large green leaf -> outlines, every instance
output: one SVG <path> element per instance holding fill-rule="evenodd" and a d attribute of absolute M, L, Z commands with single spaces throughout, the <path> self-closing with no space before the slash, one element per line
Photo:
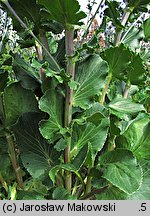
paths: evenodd
<path fill-rule="evenodd" d="M 117 147 L 122 147 L 130 149 L 137 158 L 142 159 L 150 159 L 150 127 L 149 118 L 147 117 L 143 117 L 132 122 L 129 127 L 124 133 L 123 135 L 117 138 Z"/>
<path fill-rule="evenodd" d="M 49 116 L 50 116 L 48 120 L 42 120 L 40 123 L 40 131 L 44 138 L 51 140 L 57 135 L 57 134 L 65 132 L 62 126 L 63 124 L 63 99 L 62 95 L 59 94 L 56 89 L 52 89 L 47 91 L 46 91 L 43 97 L 40 99 L 39 104 L 40 109 L 45 112 L 49 114 Z"/>
<path fill-rule="evenodd" d="M 132 58 L 132 60 L 129 66 L 129 68 L 127 68 L 125 73 L 127 74 L 127 79 L 132 83 L 130 84 L 136 85 L 141 84 L 139 85 L 144 84 L 145 84 L 146 78 L 146 70 L 145 70 L 142 58 L 138 55 L 134 54 Z"/>
<path fill-rule="evenodd" d="M 102 175 L 103 174 L 102 170 L 98 170 L 95 166 L 92 170 L 91 168 L 92 184 L 93 187 L 97 193 L 95 193 L 95 196 L 97 200 L 123 200 L 127 199 L 128 195 L 117 187 L 113 186 L 115 185 L 110 184 L 110 182 L 103 178 Z M 97 192 L 100 191 L 99 193 Z"/>
<path fill-rule="evenodd" d="M 137 162 L 133 155 L 131 151 L 124 149 L 118 149 L 113 151 L 103 154 L 99 159 L 100 168 L 103 168 L 103 173 L 102 177 L 109 181 L 111 183 L 118 188 L 128 194 L 131 194 L 138 190 L 142 182 L 142 172 L 140 166 L 138 166 Z"/>
<path fill-rule="evenodd" d="M 6 125 L 10 125 L 16 122 L 17 118 L 22 114 L 26 112 L 37 112 L 39 111 L 37 101 L 32 91 L 22 88 L 20 84 L 18 83 L 13 83 L 5 88 L 3 98 L 4 107 L 5 115 L 6 120 L 5 121 Z"/>
<path fill-rule="evenodd" d="M 78 106 L 84 109 L 88 108 L 90 101 L 95 95 L 99 93 L 100 89 L 102 89 L 104 84 L 104 81 L 106 77 L 108 69 L 107 63 L 100 58 L 99 55 L 94 55 L 87 58 L 83 61 L 78 63 L 78 64 L 76 67 L 75 80 L 78 84 L 79 82 L 78 88 L 74 91 L 73 100 L 73 106 Z"/>
<path fill-rule="evenodd" d="M 150 186 L 149 182 L 150 178 L 150 162 L 147 160 L 148 161 L 144 160 L 146 161 L 141 161 L 140 164 L 142 168 L 143 172 L 143 180 L 141 185 L 138 191 L 137 191 L 132 195 L 128 197 L 128 199 L 133 200 L 150 200 Z"/>
<path fill-rule="evenodd" d="M 127 194 L 118 188 L 112 185 L 109 186 L 109 187 L 104 190 L 104 191 L 99 194 L 96 195 L 96 199 L 99 200 L 126 200 L 128 196 Z"/>
<path fill-rule="evenodd" d="M 142 104 L 138 104 L 133 102 L 129 99 L 127 99 L 120 97 L 115 98 L 112 102 L 110 102 L 108 106 L 113 114 L 121 118 L 126 118 L 127 115 L 132 115 L 136 114 L 141 111 L 145 111 L 145 109 L 143 105 Z"/>
<path fill-rule="evenodd" d="M 109 68 L 109 74 L 118 79 L 126 81 L 130 81 L 131 84 L 135 84 L 135 85 L 139 84 L 143 84 L 146 78 L 145 79 L 145 74 L 146 72 L 143 65 L 143 61 L 140 57 L 140 56 L 135 54 L 122 44 L 118 47 L 112 47 L 108 49 L 101 54 L 102 58 L 108 62 Z"/>
<path fill-rule="evenodd" d="M 81 24 L 80 20 L 86 17 L 86 15 L 84 12 L 80 11 L 80 6 L 77 0 L 38 0 L 38 3 L 42 5 L 44 5 L 47 10 L 48 13 L 49 11 L 49 16 L 51 20 L 54 20 L 61 23 L 66 27 L 68 24 L 79 25 Z"/>
<path fill-rule="evenodd" d="M 75 157 L 83 147 L 89 143 L 91 144 L 92 151 L 93 157 L 95 157 L 97 152 L 101 150 L 104 144 L 107 137 L 109 122 L 109 120 L 105 118 L 104 118 L 98 126 L 97 126 L 91 122 L 89 122 L 83 125 L 79 125 L 75 123 L 73 128 L 72 141 L 71 151 L 71 155 Z"/>
<path fill-rule="evenodd" d="M 19 119 L 16 124 L 14 124 L 12 128 L 15 135 L 16 141 L 21 153 L 21 157 L 23 164 L 30 174 L 35 178 L 37 178 L 43 174 L 52 167 L 56 165 L 58 161 L 59 155 L 57 151 L 50 145 L 46 142 L 46 141 L 41 135 L 39 131 L 38 125 L 39 121 L 43 118 L 43 115 L 39 113 L 24 113 Z"/>
<path fill-rule="evenodd" d="M 122 44 L 118 47 L 112 47 L 108 49 L 101 54 L 101 57 L 108 62 L 109 68 L 109 73 L 118 78 L 124 79 L 125 77 L 124 71 L 128 66 L 129 62 L 131 59 L 131 52 Z"/>

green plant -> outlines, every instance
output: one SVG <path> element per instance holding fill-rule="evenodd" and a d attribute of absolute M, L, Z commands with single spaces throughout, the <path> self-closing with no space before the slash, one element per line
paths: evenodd
<path fill-rule="evenodd" d="M 119 8 L 119 4 L 115 1 L 106 1 L 107 6 L 102 25 L 94 31 L 91 39 L 87 40 L 88 29 L 77 47 L 75 43 L 77 28 L 82 25 L 82 20 L 86 15 L 81 11 L 77 0 L 34 0 L 12 1 L 2 0 L 3 10 L 7 10 L 12 19 L 13 25 L 19 36 L 18 44 L 19 48 L 14 48 L 14 52 L 8 50 L 1 53 L 0 58 L 0 63 L 2 67 L 0 86 L 0 181 L 1 199 L 117 199 L 150 199 L 149 182 L 150 136 L 149 131 L 150 127 L 149 120 L 148 79 L 149 67 L 148 60 L 145 56 L 146 49 L 133 45 L 132 41 L 139 45 L 141 40 L 149 41 L 149 32 L 147 28 L 147 19 L 138 29 L 132 24 L 136 24 L 137 14 L 141 14 L 141 8 L 146 10 L 147 1 L 136 1 L 135 5 L 133 1 L 127 1 L 125 13 Z M 102 48 L 99 38 L 99 34 L 107 29 L 104 24 L 111 20 L 116 29 L 115 33 L 105 39 L 106 46 Z M 145 100 L 138 104 L 138 89 L 145 94 Z M 62 39 L 56 40 L 55 35 L 64 31 Z M 142 39 L 137 33 L 137 29 L 143 32 Z M 11 165 L 14 171 L 12 176 Z M 101 5 L 97 5 L 99 10 Z"/>

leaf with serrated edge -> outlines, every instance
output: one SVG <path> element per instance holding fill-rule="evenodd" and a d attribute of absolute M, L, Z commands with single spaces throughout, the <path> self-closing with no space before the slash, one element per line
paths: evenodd
<path fill-rule="evenodd" d="M 76 156 L 83 147 L 89 143 L 91 144 L 92 152 L 93 156 L 95 157 L 97 152 L 101 150 L 104 144 L 107 137 L 109 122 L 109 120 L 105 118 L 104 118 L 99 126 L 95 126 L 93 123 L 89 122 L 87 124 L 83 125 L 79 125 L 75 123 L 73 129 L 72 141 L 71 150 L 71 157 Z"/>
<path fill-rule="evenodd" d="M 118 146 L 122 146 L 123 147 L 127 146 L 129 150 L 131 150 L 136 157 L 136 158 L 141 159 L 145 159 L 149 160 L 150 158 L 150 127 L 149 118 L 145 116 L 145 118 L 143 117 L 139 119 L 135 119 L 130 125 L 126 131 L 121 135 L 123 136 L 118 137 L 117 144 L 118 142 Z"/>
<path fill-rule="evenodd" d="M 48 113 L 50 117 L 49 118 L 48 120 L 42 120 L 40 123 L 40 131 L 44 138 L 51 140 L 52 140 L 55 135 L 60 132 L 62 132 L 66 129 L 63 129 L 62 125 L 63 115 L 63 98 L 60 94 L 55 91 L 57 90 L 49 90 L 45 92 L 44 96 L 40 99 L 39 104 L 39 108 L 43 111 Z"/>
<path fill-rule="evenodd" d="M 127 198 L 130 200 L 150 200 L 150 186 L 149 182 L 150 176 L 150 162 L 147 160 L 144 160 L 140 161 L 140 164 L 142 168 L 143 172 L 143 180 L 140 188 L 132 195 Z"/>
<path fill-rule="evenodd" d="M 102 177 L 106 179 L 121 190 L 128 194 L 131 194 L 138 190 L 138 189 L 141 185 L 143 176 L 142 175 L 142 171 L 140 166 L 138 166 L 137 162 L 133 155 L 131 151 L 124 149 L 119 149 L 109 152 L 106 153 L 100 157 L 99 162 L 100 166 L 102 166 L 104 170 L 103 169 L 103 173 Z"/>
<path fill-rule="evenodd" d="M 119 117 L 125 115 L 125 114 L 129 114 L 130 115 L 135 114 L 141 111 L 145 111 L 145 109 L 143 105 L 141 104 L 135 103 L 130 100 L 131 99 L 127 99 L 120 97 L 115 98 L 113 101 L 111 101 L 108 106 L 110 108 L 111 112 L 119 116 Z"/>

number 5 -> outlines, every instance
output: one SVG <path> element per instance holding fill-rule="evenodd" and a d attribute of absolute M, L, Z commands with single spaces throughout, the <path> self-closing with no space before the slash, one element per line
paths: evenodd
<path fill-rule="evenodd" d="M 146 211 L 146 203 L 142 203 L 141 206 L 141 211 Z"/>

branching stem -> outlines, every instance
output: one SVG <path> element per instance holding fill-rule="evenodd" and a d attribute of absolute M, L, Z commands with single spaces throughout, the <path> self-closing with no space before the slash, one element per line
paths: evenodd
<path fill-rule="evenodd" d="M 55 60 L 52 56 L 49 51 L 41 41 L 35 36 L 33 32 L 22 20 L 17 14 L 13 8 L 11 6 L 7 0 L 3 0 L 3 3 L 7 6 L 10 11 L 20 23 L 30 34 L 35 40 L 36 41 L 41 45 L 47 54 L 53 66 L 54 68 L 55 66 L 55 69 L 59 71 L 61 70 L 59 66 Z"/>

